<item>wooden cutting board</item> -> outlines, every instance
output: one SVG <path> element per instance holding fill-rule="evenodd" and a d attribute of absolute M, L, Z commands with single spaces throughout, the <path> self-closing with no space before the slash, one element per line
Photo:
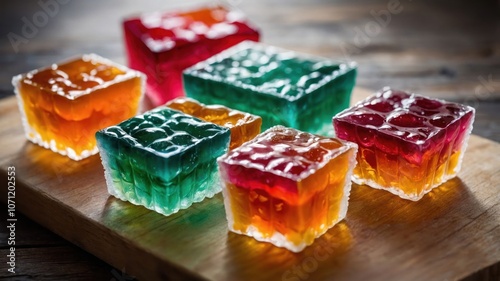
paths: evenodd
<path fill-rule="evenodd" d="M 0 164 L 3 186 L 7 187 L 7 167 L 14 166 L 16 173 L 16 209 L 68 240 L 112 265 L 142 280 L 173 280 L 198 279 L 221 280 L 279 280 L 288 281 L 313 280 L 456 280 L 490 266 L 497 266 L 500 262 L 500 144 L 475 136 L 470 138 L 462 169 L 458 176 L 431 192 L 418 202 L 406 201 L 384 191 L 353 185 L 347 218 L 329 231 L 301 253 L 295 254 L 266 243 L 259 243 L 251 238 L 228 232 L 221 194 L 168 217 L 108 196 L 99 155 L 93 156 L 78 163 L 24 140 L 19 112 L 14 97 L 0 101 Z M 366 90 L 356 89 L 352 100 L 357 101 L 368 95 Z M 4 193 L 0 198 L 5 202 L 7 197 Z"/>

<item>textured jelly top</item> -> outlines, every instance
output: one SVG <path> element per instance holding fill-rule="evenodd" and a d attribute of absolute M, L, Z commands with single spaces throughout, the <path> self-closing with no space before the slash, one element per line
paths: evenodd
<path fill-rule="evenodd" d="M 185 73 L 207 79 L 224 82 L 255 91 L 287 99 L 291 101 L 296 100 L 322 86 L 338 76 L 355 68 L 355 63 L 336 63 L 322 58 L 309 56 L 250 41 L 245 41 L 186 70 Z"/>
<path fill-rule="evenodd" d="M 347 122 L 379 131 L 391 136 L 397 137 L 417 144 L 421 144 L 469 112 L 474 112 L 474 108 L 469 106 L 426 97 L 395 90 L 389 88 L 385 88 L 377 93 L 338 114 L 333 118 L 342 121 Z"/>
<path fill-rule="evenodd" d="M 15 76 L 12 83 L 16 86 L 19 81 L 39 88 L 49 92 L 63 96 L 69 99 L 74 99 L 78 97 L 89 93 L 100 88 L 104 88 L 111 84 L 142 75 L 140 72 L 134 71 L 103 58 L 94 54 L 89 54 L 57 64 L 54 64 L 50 67 L 35 70 L 31 71 L 26 74 Z"/>
<path fill-rule="evenodd" d="M 166 106 L 183 112 L 209 122 L 215 123 L 215 124 L 229 128 L 237 127 L 249 123 L 253 122 L 260 117 L 247 113 L 232 109 L 219 105 L 205 105 L 193 99 L 185 97 L 180 97 L 168 102 Z"/>
<path fill-rule="evenodd" d="M 161 107 L 145 113 L 127 120 L 115 126 L 108 127 L 99 132 L 119 139 L 136 148 L 143 149 L 161 156 L 166 157 L 180 153 L 193 146 L 195 146 L 204 140 L 209 139 L 221 134 L 229 134 L 229 129 L 209 123 L 169 108 Z"/>
<path fill-rule="evenodd" d="M 299 131 L 294 129 L 281 126 L 276 126 L 267 130 L 252 140 L 233 150 L 223 156 L 218 160 L 230 164 L 234 164 L 269 172 L 294 180 L 303 179 L 322 167 L 332 158 L 340 154 L 353 147 L 356 147 L 356 143 L 346 142 L 333 138 L 329 138 Z"/>
<path fill-rule="evenodd" d="M 151 51 L 156 52 L 166 51 L 190 42 L 197 42 L 206 39 L 216 39 L 225 37 L 234 34 L 253 33 L 257 32 L 254 27 L 249 26 L 244 16 L 241 12 L 234 10 L 229 10 L 221 6 L 214 6 L 186 12 L 176 13 L 160 13 L 160 12 L 145 14 L 139 17 L 128 19 L 124 23 L 132 32 L 146 44 Z"/>

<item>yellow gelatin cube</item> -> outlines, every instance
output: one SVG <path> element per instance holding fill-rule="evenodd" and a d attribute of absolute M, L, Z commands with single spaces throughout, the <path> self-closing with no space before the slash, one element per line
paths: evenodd
<path fill-rule="evenodd" d="M 166 106 L 201 119 L 205 121 L 229 128 L 231 132 L 231 136 L 230 149 L 233 149 L 252 139 L 260 133 L 262 122 L 261 117 L 229 108 L 221 105 L 205 105 L 193 99 L 184 97 L 180 97 L 168 102 Z"/>

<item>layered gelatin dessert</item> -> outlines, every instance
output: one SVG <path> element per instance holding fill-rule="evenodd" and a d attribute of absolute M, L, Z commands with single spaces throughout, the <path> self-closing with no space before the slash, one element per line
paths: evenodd
<path fill-rule="evenodd" d="M 129 18 L 123 24 L 128 62 L 130 67 L 146 73 L 147 77 L 147 95 L 155 106 L 162 105 L 167 101 L 184 94 L 182 83 L 182 73 L 184 69 L 244 40 L 259 40 L 259 31 L 249 23 L 241 12 L 237 10 L 233 10 L 220 6 L 210 6 L 189 11 L 179 12 L 156 12 Z"/>
<path fill-rule="evenodd" d="M 233 232 L 250 236 L 260 241 L 265 241 L 298 253 L 346 216 L 351 185 L 351 174 L 356 162 L 357 144 L 311 134 L 280 126 L 275 126 L 260 134 L 256 138 L 229 152 L 218 159 L 225 206 L 229 229 Z"/>
<path fill-rule="evenodd" d="M 145 76 L 139 72 L 129 69 L 94 54 L 89 54 L 73 58 L 63 62 L 16 76 L 12 80 L 20 108 L 25 134 L 30 141 L 75 160 L 80 160 L 98 152 L 95 137 L 96 131 L 127 119 L 138 113 L 140 103 L 144 90 Z"/>
<path fill-rule="evenodd" d="M 333 118 L 334 127 L 338 138 L 349 141 L 356 142 L 359 146 L 357 158 L 358 164 L 354 171 L 353 181 L 359 184 L 366 184 L 374 188 L 387 190 L 403 198 L 416 201 L 420 199 L 427 193 L 447 180 L 456 176 L 460 169 L 462 160 L 472 128 L 475 111 L 472 107 L 409 93 L 388 88 L 384 89 L 339 114 Z"/>
<path fill-rule="evenodd" d="M 250 140 L 260 133 L 262 119 L 258 116 L 236 110 L 231 109 L 227 107 L 218 105 L 205 105 L 193 99 L 184 97 L 179 97 L 168 102 L 166 106 L 193 116 L 212 123 L 229 128 L 231 132 L 231 136 L 230 149 L 233 149 Z"/>
<path fill-rule="evenodd" d="M 111 195 L 134 204 L 144 206 L 161 214 L 168 215 L 176 212 L 217 193 L 221 190 L 218 178 L 216 158 L 222 155 L 228 151 L 230 136 L 229 129 L 196 118 L 166 107 L 161 107 L 127 120 L 117 125 L 111 126 L 97 132 L 96 136 L 104 169 L 108 190 Z"/>
<path fill-rule="evenodd" d="M 253 42 L 243 42 L 184 71 L 184 78 L 186 95 L 207 104 L 221 104 L 239 110 L 261 116 L 263 120 L 263 130 L 275 125 L 282 125 L 313 133 L 328 135 L 333 134 L 331 123 L 332 116 L 349 106 L 351 92 L 355 83 L 356 73 L 356 65 L 352 63 L 339 63 L 322 58 L 305 55 Z"/>

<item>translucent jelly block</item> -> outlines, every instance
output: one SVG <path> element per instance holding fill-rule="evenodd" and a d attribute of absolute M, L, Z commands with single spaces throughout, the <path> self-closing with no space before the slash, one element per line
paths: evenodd
<path fill-rule="evenodd" d="M 233 150 L 218 159 L 219 169 L 223 183 L 223 193 L 229 229 L 234 232 L 251 236 L 260 241 L 269 242 L 279 247 L 283 247 L 298 253 L 346 216 L 351 185 L 351 174 L 354 167 L 357 148 L 356 144 L 310 134 L 281 126 L 274 126 L 252 140 Z"/>
<path fill-rule="evenodd" d="M 459 172 L 463 156 L 472 127 L 475 111 L 472 107 L 393 90 L 385 88 L 374 95 L 335 116 L 333 120 L 336 133 L 339 138 L 357 143 L 359 147 L 357 158 L 358 164 L 354 171 L 353 181 L 359 184 L 366 184 L 375 188 L 387 190 L 405 199 L 416 201 L 420 199 L 434 188 L 453 177 Z"/>
<path fill-rule="evenodd" d="M 233 149 L 250 140 L 260 133 L 262 123 L 262 119 L 258 116 L 235 110 L 219 105 L 205 105 L 193 99 L 183 97 L 179 97 L 167 103 L 166 106 L 176 110 L 178 110 L 201 119 L 205 121 L 229 128 L 231 132 L 231 136 L 230 149 Z"/>
<path fill-rule="evenodd" d="M 155 105 L 162 105 L 167 101 L 179 96 L 184 96 L 182 84 L 182 73 L 184 69 L 244 40 L 259 41 L 259 32 L 247 22 L 241 12 L 234 10 L 229 10 L 220 6 L 213 6 L 185 12 L 169 12 L 161 13 L 157 12 L 143 15 L 125 20 L 123 24 L 129 67 L 145 72 L 147 76 L 147 95 Z"/>
<path fill-rule="evenodd" d="M 99 130 L 127 119 L 137 114 L 144 89 L 144 76 L 139 72 L 131 70 L 94 54 L 89 54 L 64 62 L 16 76 L 12 79 L 21 112 L 25 134 L 30 141 L 75 160 L 80 160 L 98 152 L 94 134 Z"/>
<path fill-rule="evenodd" d="M 205 197 L 210 197 L 221 191 L 218 178 L 216 158 L 227 152 L 230 138 L 230 130 L 168 108 L 161 107 L 153 110 L 97 132 L 96 136 L 103 165 L 105 169 L 105 175 L 109 193 L 114 196 L 137 205 L 141 205 L 164 215 L 168 215 L 189 207 L 193 203 L 202 201 Z"/>
<path fill-rule="evenodd" d="M 348 107 L 352 90 L 355 83 L 356 73 L 355 63 L 344 64 L 337 63 L 321 58 L 308 56 L 253 42 L 244 42 L 188 69 L 184 73 L 184 80 L 186 95 L 208 104 L 220 104 L 263 117 L 263 130 L 275 125 L 284 125 L 312 133 L 325 134 L 333 133 L 331 126 L 331 119 L 333 115 Z"/>

